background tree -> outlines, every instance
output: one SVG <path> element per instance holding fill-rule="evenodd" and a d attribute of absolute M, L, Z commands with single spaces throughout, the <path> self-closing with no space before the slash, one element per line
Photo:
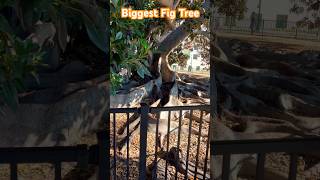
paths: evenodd
<path fill-rule="evenodd" d="M 246 3 L 248 2 L 245 0 L 214 0 L 213 2 L 214 6 L 217 10 L 218 13 L 223 14 L 229 17 L 235 17 L 239 19 L 243 18 L 245 13 L 247 9 Z"/>
<path fill-rule="evenodd" d="M 168 59 L 169 65 L 171 65 L 175 63 L 177 63 L 179 66 L 184 67 L 187 65 L 187 60 L 189 59 L 190 55 L 188 55 L 186 51 L 189 49 L 183 49 L 185 48 L 181 45 L 180 45 L 174 50 L 172 50 L 174 51 L 170 53 Z"/>
<path fill-rule="evenodd" d="M 320 26 L 320 1 L 318 0 L 292 0 L 290 1 L 294 4 L 293 5 L 291 8 L 291 12 L 298 14 L 303 14 L 306 16 L 298 23 L 302 26 L 307 26 L 311 28 L 319 28 Z"/>

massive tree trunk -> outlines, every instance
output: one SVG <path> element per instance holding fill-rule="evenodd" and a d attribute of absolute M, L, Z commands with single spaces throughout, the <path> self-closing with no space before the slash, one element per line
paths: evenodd
<path fill-rule="evenodd" d="M 63 87 L 40 90 L 25 96 L 24 99 L 26 102 L 20 103 L 16 111 L 6 107 L 1 108 L 3 111 L 0 117 L 1 147 L 36 146 L 70 145 L 78 142 L 81 136 L 103 129 L 102 114 L 108 109 L 108 100 L 109 96 L 108 89 L 108 85 L 105 76 L 81 82 L 67 84 Z"/>

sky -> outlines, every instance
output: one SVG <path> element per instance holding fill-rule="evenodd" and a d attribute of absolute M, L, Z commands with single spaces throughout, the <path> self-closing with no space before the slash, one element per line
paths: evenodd
<path fill-rule="evenodd" d="M 275 20 L 277 15 L 277 14 L 282 15 L 288 15 L 288 21 L 296 21 L 300 20 L 303 16 L 304 15 L 297 15 L 290 13 L 290 9 L 292 6 L 292 2 L 291 4 L 290 0 L 261 0 L 262 2 L 261 11 L 263 15 L 263 19 L 271 20 Z M 247 5 L 248 11 L 246 15 L 246 17 L 250 17 L 250 14 L 254 11 L 258 12 L 258 6 L 259 0 L 247 0 Z"/>

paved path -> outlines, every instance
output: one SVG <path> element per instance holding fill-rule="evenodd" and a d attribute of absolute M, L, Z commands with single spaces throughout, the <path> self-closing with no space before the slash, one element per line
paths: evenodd
<path fill-rule="evenodd" d="M 319 50 L 320 52 L 320 43 L 319 41 L 307 40 L 303 40 L 290 38 L 276 37 L 270 37 L 253 35 L 243 34 L 229 33 L 221 32 L 217 32 L 218 37 L 235 38 L 242 40 L 251 41 L 269 42 L 280 43 L 290 45 L 296 45 L 301 46 L 301 49 L 308 50 L 306 49 Z"/>

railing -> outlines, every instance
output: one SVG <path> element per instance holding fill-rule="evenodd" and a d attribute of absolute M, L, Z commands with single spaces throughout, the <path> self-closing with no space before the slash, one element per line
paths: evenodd
<path fill-rule="evenodd" d="M 209 168 L 207 164 L 209 161 L 209 141 L 206 137 L 203 143 L 200 139 L 203 134 L 208 134 L 209 126 L 209 122 L 203 121 L 204 113 L 209 111 L 210 106 L 187 106 L 165 107 L 150 107 L 143 103 L 140 108 L 123 108 L 110 110 L 111 120 L 112 142 L 111 163 L 112 175 L 113 179 L 129 179 L 136 176 L 132 175 L 137 172 L 139 179 L 145 179 L 147 175 L 153 179 L 158 179 L 158 174 L 162 173 L 164 179 L 178 178 L 178 171 L 181 178 L 181 174 L 185 178 L 193 177 L 199 179 L 210 179 L 209 174 Z M 139 134 L 140 138 L 138 146 L 140 152 L 135 154 L 135 157 L 139 156 L 137 168 L 130 172 L 129 167 L 134 168 L 128 164 L 134 164 L 131 156 L 134 152 L 130 149 L 131 140 L 129 136 L 123 136 L 124 132 L 126 134 Z M 159 149 L 159 139 L 157 135 L 165 131 L 167 135 L 164 139 L 166 145 Z M 124 141 L 126 145 L 122 153 L 125 157 L 119 155 L 119 137 L 125 137 Z M 197 113 L 200 117 L 196 120 L 193 118 L 189 119 L 181 117 L 185 114 L 193 115 Z M 140 130 L 135 132 L 130 132 L 129 127 L 133 127 L 134 123 Z M 168 171 L 169 166 L 174 167 L 176 171 L 173 174 Z M 167 113 L 166 119 L 159 119 L 161 113 Z M 198 130 L 199 134 L 195 135 L 191 133 L 194 129 Z M 159 159 L 163 159 L 166 164 L 159 165 Z M 155 119 L 151 122 L 149 115 L 154 115 Z M 125 125 L 121 128 L 117 127 L 118 122 Z M 133 120 L 140 116 L 139 123 Z M 116 171 L 122 168 L 122 173 Z M 177 136 L 173 136 L 174 132 L 177 132 Z M 150 148 L 154 152 L 150 155 Z M 177 159 L 170 159 L 177 155 Z M 115 168 L 120 166 L 116 166 L 120 164 L 121 168 Z M 194 147 L 191 152 L 191 146 Z M 193 145 L 190 144 L 192 140 Z M 180 151 L 183 155 L 179 154 Z M 132 119 L 135 115 L 136 117 Z M 119 177 L 121 173 L 121 178 Z"/>
<path fill-rule="evenodd" d="M 33 163 L 31 164 L 40 163 L 49 163 L 54 165 L 54 170 L 55 180 L 61 180 L 61 168 L 62 170 L 61 164 L 64 162 L 77 162 L 79 168 L 86 168 L 90 164 L 96 164 L 99 166 L 98 179 L 109 179 L 108 175 L 109 173 L 107 169 L 108 158 L 107 155 L 107 132 L 105 131 L 97 133 L 98 144 L 88 147 L 87 145 L 69 146 L 43 147 L 26 147 L 4 148 L 0 148 L 0 164 L 10 164 L 10 180 L 18 180 L 18 164 L 27 163 Z"/>
<path fill-rule="evenodd" d="M 221 141 L 217 141 L 211 142 L 211 155 L 223 155 L 222 174 L 222 180 L 229 180 L 230 170 L 230 158 L 232 154 L 257 154 L 256 179 L 259 180 L 263 179 L 264 173 L 265 157 L 267 153 L 284 152 L 290 154 L 289 180 L 295 180 L 297 176 L 297 166 L 298 158 L 299 154 L 305 153 L 320 152 L 320 139 L 319 138 L 315 139 L 273 139 L 251 140 L 243 140 Z"/>
<path fill-rule="evenodd" d="M 299 39 L 314 40 L 320 40 L 320 28 L 315 28 L 301 27 L 297 25 L 297 22 L 292 22 L 290 21 L 280 24 L 277 21 L 273 20 L 262 19 L 261 21 L 252 32 L 254 35 L 265 36 L 283 37 Z M 251 33 L 251 29 L 250 25 L 251 23 L 250 19 L 245 18 L 240 20 L 235 19 L 231 21 L 229 18 L 223 17 L 214 17 L 214 30 L 216 31 L 238 33 L 249 34 Z"/>

